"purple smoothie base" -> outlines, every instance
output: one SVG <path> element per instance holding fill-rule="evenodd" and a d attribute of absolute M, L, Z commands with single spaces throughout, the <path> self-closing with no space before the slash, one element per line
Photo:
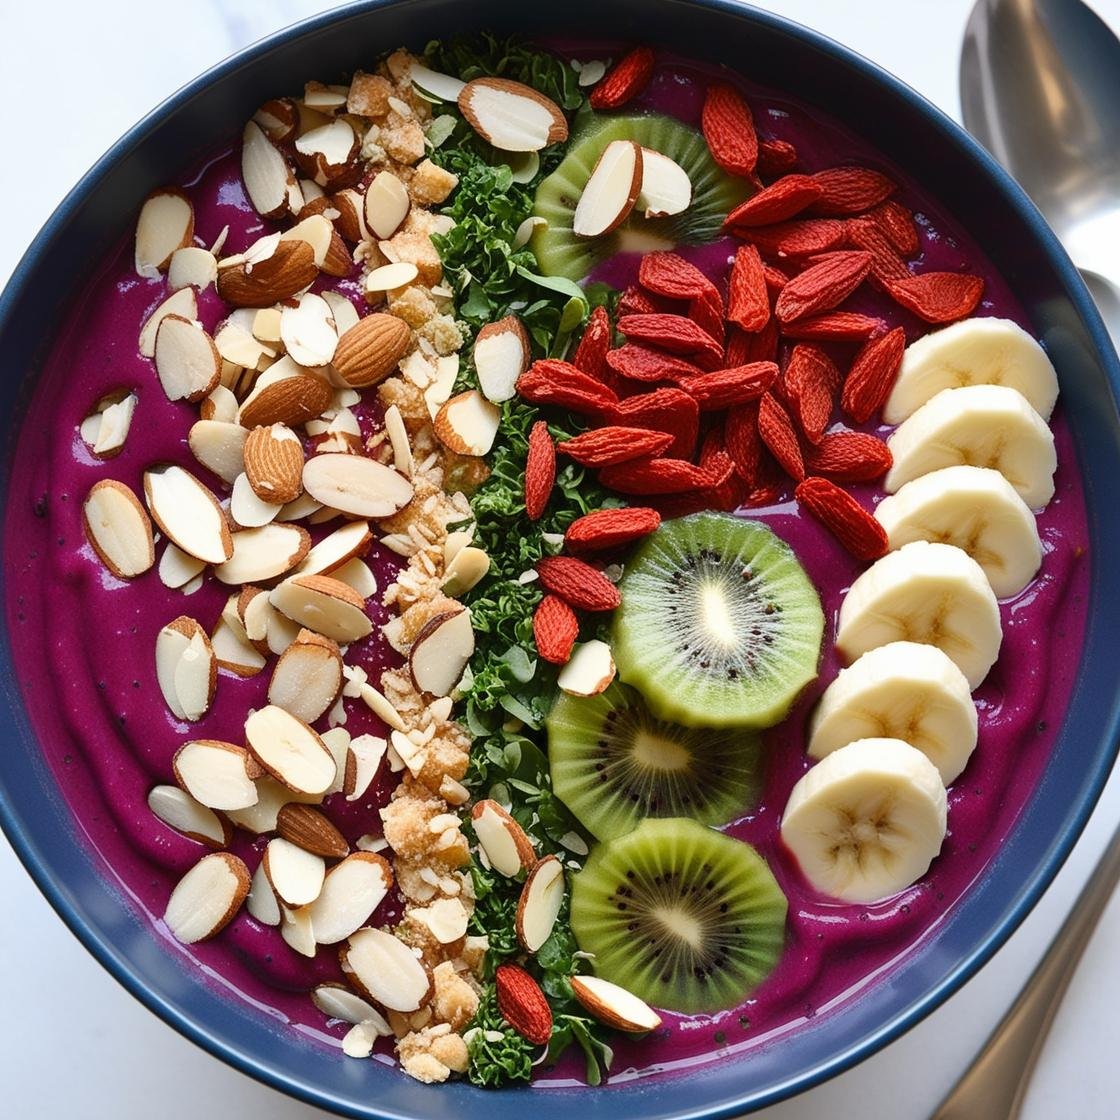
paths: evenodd
<path fill-rule="evenodd" d="M 96 480 L 113 476 L 141 492 L 141 472 L 154 461 L 174 461 L 200 471 L 185 441 L 197 407 L 167 402 L 150 363 L 135 350 L 139 326 L 166 294 L 164 281 L 141 280 L 131 269 L 131 233 L 91 282 L 61 330 L 20 432 L 6 525 L 7 617 L 23 695 L 41 745 L 87 844 L 167 950 L 235 996 L 302 1032 L 336 1046 L 346 1027 L 327 1024 L 305 994 L 317 982 L 342 978 L 333 948 L 304 959 L 243 911 L 215 941 L 185 948 L 171 937 L 161 919 L 170 890 L 204 850 L 154 819 L 145 802 L 151 786 L 172 780 L 170 758 L 186 738 L 241 739 L 245 712 L 264 703 L 269 671 L 245 681 L 222 672 L 212 711 L 198 725 L 179 724 L 168 712 L 155 680 L 153 652 L 157 630 L 181 613 L 210 628 L 229 591 L 211 582 L 190 597 L 164 588 L 155 569 L 131 583 L 115 580 L 100 564 L 81 531 L 81 499 Z M 979 746 L 949 794 L 949 829 L 941 854 L 920 883 L 884 903 L 866 907 L 843 906 L 813 893 L 781 846 L 777 829 L 789 791 L 807 768 L 804 731 L 809 710 L 840 667 L 831 639 L 843 593 L 862 569 L 821 527 L 790 504 L 749 511 L 790 543 L 821 593 L 827 621 L 821 672 L 788 719 L 767 734 L 769 764 L 761 807 L 725 830 L 758 847 L 789 898 L 788 948 L 774 973 L 740 1007 L 710 1016 L 666 1015 L 663 1029 L 641 1040 L 618 1039 L 611 1083 L 688 1067 L 766 1044 L 820 1014 L 835 1013 L 921 944 L 990 863 L 1038 784 L 1065 713 L 1081 651 L 1088 590 L 1088 533 L 1073 440 L 1059 408 L 1053 421 L 1059 463 L 1055 498 L 1037 520 L 1045 555 L 1041 574 L 1020 597 L 1000 604 L 1005 634 L 999 661 L 975 696 L 980 716 Z M 744 83 L 762 134 L 793 141 L 806 170 L 859 161 L 884 170 L 905 186 L 897 196 L 917 214 L 922 236 L 921 268 L 976 271 L 987 279 L 981 314 L 1004 316 L 1030 328 L 1021 308 L 970 238 L 895 167 L 840 126 L 788 100 Z M 228 223 L 227 253 L 240 250 L 266 230 L 245 200 L 235 155 L 226 150 L 185 185 L 195 205 L 197 236 L 208 245 Z M 133 388 L 140 396 L 132 431 L 121 455 L 107 464 L 92 457 L 76 430 L 94 401 L 118 386 Z M 661 68 L 635 109 L 657 110 L 697 124 L 706 69 L 674 61 Z M 381 829 L 378 813 L 393 785 L 383 778 L 356 804 L 329 797 L 326 810 L 350 840 Z M 873 292 L 846 304 L 904 326 L 911 341 L 927 328 Z M 725 278 L 731 242 L 682 251 L 710 274 Z M 349 659 L 375 673 L 396 657 L 377 637 L 353 647 Z M 621 254 L 598 268 L 594 276 L 621 288 L 634 281 L 638 256 Z M 387 730 L 359 703 L 347 701 L 351 734 Z M 382 589 L 391 582 L 398 560 L 376 546 L 369 559 Z M 573 1058 L 535 1080 L 542 1086 L 581 1083 Z M 238 831 L 233 849 L 254 868 L 266 841 Z M 223 311 L 212 290 L 199 300 L 200 320 L 211 330 Z M 866 486 L 856 494 L 869 507 L 883 495 Z M 389 617 L 374 597 L 370 613 L 377 624 Z M 374 918 L 391 918 L 396 900 L 390 898 Z M 221 494 L 227 488 L 200 473 Z"/>

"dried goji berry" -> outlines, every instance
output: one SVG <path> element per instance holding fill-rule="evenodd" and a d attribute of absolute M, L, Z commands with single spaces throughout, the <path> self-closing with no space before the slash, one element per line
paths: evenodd
<path fill-rule="evenodd" d="M 656 456 L 668 450 L 674 438 L 671 434 L 639 427 L 611 425 L 584 432 L 569 440 L 559 443 L 556 449 L 582 465 L 590 467 L 599 467 L 642 457 Z"/>
<path fill-rule="evenodd" d="M 839 374 L 834 364 L 825 352 L 810 344 L 801 343 L 794 346 L 784 372 L 784 384 L 793 417 L 797 420 L 803 434 L 810 443 L 819 443 L 833 412 L 833 394 L 839 382 Z"/>
<path fill-rule="evenodd" d="M 660 495 L 701 489 L 710 484 L 710 478 L 700 467 L 686 460 L 671 458 L 635 460 L 603 468 L 599 474 L 599 480 L 603 485 L 620 493 L 638 495 Z"/>
<path fill-rule="evenodd" d="M 570 364 L 556 359 L 540 359 L 517 380 L 517 391 L 525 399 L 535 403 L 561 406 L 582 414 L 598 415 L 617 401 L 617 395 L 600 381 L 580 371 Z"/>
<path fill-rule="evenodd" d="M 746 332 L 735 326 L 731 327 L 725 351 L 724 366 L 731 367 L 749 364 L 758 361 L 776 361 L 779 341 L 777 320 L 771 317 L 760 332 Z"/>
<path fill-rule="evenodd" d="M 969 315 L 979 303 L 984 287 L 984 280 L 978 276 L 946 272 L 927 272 L 890 282 L 884 285 L 890 296 L 898 303 L 926 321 L 933 323 L 949 323 Z"/>
<path fill-rule="evenodd" d="M 689 303 L 688 314 L 690 318 L 718 343 L 722 354 L 725 326 L 723 298 L 713 285 Z"/>
<path fill-rule="evenodd" d="M 782 335 L 788 339 L 820 341 L 842 341 L 866 339 L 882 331 L 885 325 L 882 320 L 859 313 L 843 311 L 833 311 L 797 320 L 782 327 Z"/>
<path fill-rule="evenodd" d="M 896 184 L 885 175 L 867 168 L 855 167 L 839 167 L 815 173 L 812 177 L 821 189 L 821 196 L 814 206 L 814 212 L 824 215 L 848 215 L 866 211 L 885 200 L 896 188 Z"/>
<path fill-rule="evenodd" d="M 756 332 L 762 329 L 770 318 L 770 305 L 765 271 L 757 247 L 752 244 L 743 244 L 736 252 L 729 281 L 727 318 L 745 331 Z"/>
<path fill-rule="evenodd" d="M 612 610 L 619 605 L 620 597 L 617 587 L 609 581 L 601 571 L 582 560 L 572 557 L 554 556 L 543 558 L 537 562 L 536 568 L 542 587 L 559 596 L 571 606 L 588 611 Z"/>
<path fill-rule="evenodd" d="M 515 964 L 505 963 L 497 968 L 495 976 L 496 993 L 499 1010 L 503 1018 L 515 1031 L 534 1045 L 544 1045 L 551 1037 L 553 1019 L 550 1005 L 540 986 L 526 970 Z"/>
<path fill-rule="evenodd" d="M 769 295 L 775 299 L 791 278 L 785 273 L 772 264 L 764 263 L 763 268 L 765 282 Z"/>
<path fill-rule="evenodd" d="M 536 421 L 530 431 L 524 479 L 525 511 L 530 520 L 536 521 L 542 515 L 551 495 L 556 475 L 556 450 L 547 425 L 544 421 Z"/>
<path fill-rule="evenodd" d="M 649 534 L 657 528 L 661 520 L 660 514 L 654 509 L 646 507 L 626 507 L 626 508 L 598 510 L 582 516 L 570 524 L 565 532 L 565 543 L 569 547 L 585 551 L 613 548 L 631 542 Z"/>
<path fill-rule="evenodd" d="M 724 222 L 724 229 L 740 230 L 745 228 L 769 225 L 789 220 L 822 198 L 823 192 L 812 176 L 797 174 L 789 174 L 780 178 L 742 203 L 730 212 Z"/>
<path fill-rule="evenodd" d="M 903 258 L 908 259 L 918 254 L 920 246 L 919 234 L 912 215 L 908 209 L 896 200 L 888 199 L 868 212 L 867 217 L 877 223 L 889 239 L 896 250 Z"/>
<path fill-rule="evenodd" d="M 630 286 L 624 290 L 619 299 L 617 307 L 617 313 L 619 317 L 632 314 L 648 314 L 672 311 L 675 305 L 670 301 L 653 296 L 636 286 Z"/>
<path fill-rule="evenodd" d="M 885 442 L 867 433 L 843 431 L 829 433 L 809 453 L 806 463 L 808 473 L 829 478 L 837 482 L 851 482 L 870 481 L 882 476 L 892 466 L 892 456 Z"/>
<path fill-rule="evenodd" d="M 617 328 L 631 341 L 644 342 L 674 354 L 688 356 L 703 368 L 716 368 L 723 361 L 723 345 L 690 319 L 680 315 L 662 314 L 633 314 L 620 317 Z"/>
<path fill-rule="evenodd" d="M 533 617 L 533 630 L 534 640 L 538 653 L 544 660 L 554 664 L 565 664 L 569 659 L 579 631 L 578 619 L 571 607 L 559 595 L 547 594 L 538 604 Z"/>
<path fill-rule="evenodd" d="M 598 379 L 602 380 L 606 371 L 606 357 L 611 345 L 611 326 L 608 314 L 604 307 L 600 306 L 595 308 L 589 318 L 577 347 L 572 358 L 572 364 L 580 371 Z"/>
<path fill-rule="evenodd" d="M 589 100 L 591 107 L 598 110 L 616 109 L 626 104 L 645 89 L 652 75 L 655 58 L 654 53 L 649 47 L 638 47 L 625 54 L 596 85 L 592 91 Z"/>
<path fill-rule="evenodd" d="M 760 437 L 783 470 L 793 479 L 798 480 L 805 478 L 804 463 L 797 435 L 789 416 L 773 394 L 768 393 L 761 398 L 758 419 Z"/>
<path fill-rule="evenodd" d="M 680 357 L 662 352 L 651 347 L 633 343 L 629 343 L 608 353 L 606 359 L 608 367 L 617 374 L 627 379 L 644 382 L 671 381 L 681 377 L 693 376 L 703 373 L 700 367 Z"/>
<path fill-rule="evenodd" d="M 638 278 L 641 285 L 649 292 L 669 299 L 690 301 L 702 295 L 709 290 L 714 290 L 714 285 L 701 270 L 675 253 L 662 251 L 645 254 L 640 262 Z"/>
<path fill-rule="evenodd" d="M 759 398 L 773 385 L 778 373 L 777 364 L 770 362 L 756 362 L 736 367 L 704 373 L 696 377 L 681 379 L 677 384 L 696 399 L 702 412 L 721 410 Z"/>
<path fill-rule="evenodd" d="M 888 547 L 887 535 L 881 524 L 849 494 L 827 479 L 816 477 L 803 480 L 794 491 L 799 503 L 828 529 L 853 556 L 860 560 L 870 562 L 886 554 Z"/>
<path fill-rule="evenodd" d="M 809 267 L 789 281 L 781 291 L 775 305 L 775 315 L 783 326 L 787 324 L 834 308 L 851 294 L 869 273 L 871 262 L 870 254 L 860 251 L 832 253 L 829 258 Z"/>
<path fill-rule="evenodd" d="M 905 262 L 898 253 L 890 239 L 878 223 L 868 218 L 851 219 L 847 224 L 848 240 L 851 245 L 869 253 L 871 257 L 870 276 L 880 284 L 885 284 L 889 281 L 908 278 L 910 273 Z"/>
<path fill-rule="evenodd" d="M 724 430 L 724 446 L 740 477 L 748 486 L 753 486 L 758 476 L 762 447 L 758 431 L 758 404 L 753 402 L 730 409 L 725 417 Z"/>
<path fill-rule="evenodd" d="M 857 423 L 864 423 L 880 410 L 897 376 L 906 344 L 904 328 L 896 327 L 880 338 L 867 342 L 857 354 L 844 382 L 841 400 L 842 409 Z"/>
<path fill-rule="evenodd" d="M 701 119 L 701 128 L 714 161 L 730 174 L 748 178 L 754 172 L 758 155 L 758 141 L 750 109 L 738 91 L 726 83 L 714 83 L 706 92 Z"/>
<path fill-rule="evenodd" d="M 684 459 L 691 457 L 696 447 L 699 424 L 699 407 L 695 399 L 681 389 L 667 387 L 627 398 L 617 403 L 610 412 L 611 423 L 651 429 L 671 434 L 675 438 L 667 450 L 668 456 Z"/>
<path fill-rule="evenodd" d="M 809 218 L 780 223 L 769 226 L 745 228 L 735 231 L 742 238 L 756 245 L 764 254 L 781 257 L 802 257 L 838 248 L 843 245 L 845 238 L 845 226 L 841 220 L 828 218 Z"/>
<path fill-rule="evenodd" d="M 795 146 L 788 141 L 779 139 L 759 140 L 759 146 L 756 170 L 763 177 L 775 177 L 790 171 L 797 163 L 797 154 Z"/>

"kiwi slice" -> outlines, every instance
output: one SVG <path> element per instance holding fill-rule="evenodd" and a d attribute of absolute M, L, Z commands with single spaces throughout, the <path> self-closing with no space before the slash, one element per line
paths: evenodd
<path fill-rule="evenodd" d="M 561 694 L 547 718 L 548 743 L 553 789 L 577 818 L 598 839 L 608 839 L 628 833 L 646 817 L 689 817 L 705 824 L 723 824 L 754 807 L 761 782 L 761 753 L 759 736 L 737 729 L 714 731 L 683 727 L 654 717 L 636 690 L 616 681 L 601 694 L 587 698 Z"/>
<path fill-rule="evenodd" d="M 701 133 L 668 116 L 652 114 L 593 117 L 573 138 L 563 162 L 538 187 L 533 214 L 545 219 L 549 225 L 537 227 L 530 243 L 543 273 L 581 281 L 601 261 L 622 250 L 644 251 L 710 242 L 719 236 L 725 215 L 753 192 L 750 183 L 727 175 L 713 160 Z M 673 159 L 688 175 L 693 188 L 691 205 L 680 214 L 660 219 L 647 219 L 636 209 L 612 235 L 593 239 L 576 238 L 572 230 L 574 209 L 603 149 L 611 140 L 629 139 Z"/>
<path fill-rule="evenodd" d="M 593 954 L 596 974 L 633 992 L 656 1007 L 687 1013 L 713 1012 L 736 1005 L 772 971 L 782 953 L 787 903 L 765 861 L 748 845 L 686 819 L 648 819 L 625 836 L 598 845 L 572 883 L 571 926 L 582 951 Z"/>
<path fill-rule="evenodd" d="M 768 727 L 783 719 L 802 687 L 816 677 L 824 622 L 819 596 L 791 549 L 762 523 L 718 512 L 703 512 L 663 523 L 633 554 L 620 584 L 622 602 L 614 617 L 612 649 L 621 679 L 636 688 L 657 717 L 693 727 Z"/>

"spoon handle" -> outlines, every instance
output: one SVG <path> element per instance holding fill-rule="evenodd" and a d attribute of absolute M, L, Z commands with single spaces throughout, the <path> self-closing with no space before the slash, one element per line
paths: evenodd
<path fill-rule="evenodd" d="M 932 1115 L 931 1120 L 1015 1120 L 1024 1102 L 1032 1071 L 1063 996 L 1120 877 L 1120 832 L 1118 828 L 1093 870 L 1064 923 L 1007 1014 L 997 1026 L 980 1053 Z"/>

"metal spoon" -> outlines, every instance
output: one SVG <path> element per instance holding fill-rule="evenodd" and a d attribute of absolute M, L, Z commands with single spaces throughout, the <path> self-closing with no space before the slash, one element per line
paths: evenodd
<path fill-rule="evenodd" d="M 1100 19 L 1079 0 L 977 0 L 966 29 L 961 62 L 961 96 L 964 124 L 1026 188 L 1089 281 L 1114 338 L 1120 338 L 1120 73 L 1120 42 Z M 930 1120 L 1013 1120 L 1020 1112 L 1034 1067 L 1061 1000 L 1120 877 L 1120 832 L 1118 828 L 1091 874 L 1056 938 L 976 1059 Z"/>

